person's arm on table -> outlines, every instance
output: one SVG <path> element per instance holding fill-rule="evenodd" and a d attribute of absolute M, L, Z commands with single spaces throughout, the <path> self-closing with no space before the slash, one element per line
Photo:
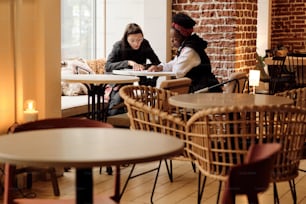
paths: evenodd
<path fill-rule="evenodd" d="M 159 71 L 167 71 L 171 72 L 171 71 L 175 72 L 177 78 L 180 78 L 185 76 L 193 67 L 198 66 L 201 62 L 199 55 L 191 48 L 187 47 L 185 47 L 181 52 L 180 56 L 178 58 L 177 56 L 172 60 L 167 63 L 162 63 L 157 66 L 153 65 L 147 70 L 155 72 Z"/>

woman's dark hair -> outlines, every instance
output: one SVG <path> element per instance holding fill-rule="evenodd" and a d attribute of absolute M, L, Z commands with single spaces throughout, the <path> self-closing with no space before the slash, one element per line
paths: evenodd
<path fill-rule="evenodd" d="M 122 38 L 122 42 L 124 47 L 128 46 L 129 45 L 127 39 L 128 35 L 133 34 L 139 34 L 139 33 L 143 35 L 143 34 L 142 30 L 138 24 L 134 23 L 131 23 L 127 25 Z"/>

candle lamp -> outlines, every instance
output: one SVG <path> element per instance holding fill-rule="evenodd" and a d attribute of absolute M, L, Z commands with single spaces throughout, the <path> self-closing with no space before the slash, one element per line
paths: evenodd
<path fill-rule="evenodd" d="M 250 70 L 249 73 L 249 86 L 253 87 L 252 88 L 251 94 L 255 94 L 255 90 L 256 86 L 259 86 L 260 78 L 260 70 Z"/>
<path fill-rule="evenodd" d="M 36 104 L 34 100 L 27 100 L 26 102 L 25 100 L 24 115 L 24 122 L 28 122 L 35 121 L 38 119 L 38 111 L 36 109 Z"/>

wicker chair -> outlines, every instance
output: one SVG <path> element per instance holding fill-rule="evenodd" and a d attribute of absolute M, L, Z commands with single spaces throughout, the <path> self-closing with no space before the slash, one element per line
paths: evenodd
<path fill-rule="evenodd" d="M 282 96 L 287 97 L 294 100 L 294 105 L 301 108 L 306 108 L 306 87 L 302 87 L 304 88 L 298 88 L 289 90 L 282 92 L 277 93 L 274 95 L 278 96 Z"/>
<path fill-rule="evenodd" d="M 230 75 L 228 80 L 213 86 L 204 88 L 197 91 L 194 93 L 206 93 L 210 91 L 212 89 L 218 87 L 222 87 L 223 85 L 223 92 L 226 93 L 244 93 L 249 92 L 248 83 L 248 74 L 244 72 L 235 72 Z"/>
<path fill-rule="evenodd" d="M 275 56 L 272 58 L 273 64 L 274 65 L 269 65 L 268 68 L 269 75 L 270 77 L 268 81 L 269 81 L 269 94 L 273 94 L 287 90 L 291 89 L 295 87 L 296 87 L 295 77 L 295 73 L 289 70 L 285 64 L 285 63 L 287 56 Z"/>
<path fill-rule="evenodd" d="M 171 106 L 167 102 L 169 97 L 178 94 L 173 92 L 166 90 L 148 86 L 136 86 L 128 85 L 120 88 L 120 96 L 123 98 L 127 108 L 128 117 L 130 118 L 131 129 L 144 130 L 149 131 L 153 131 L 163 133 L 180 139 L 185 141 L 185 124 L 186 124 L 182 118 L 184 114 L 178 109 Z M 195 171 L 194 163 L 190 159 L 185 152 L 183 155 L 171 159 L 178 159 L 187 161 L 191 161 L 193 165 L 193 170 Z M 173 181 L 172 167 L 172 163 L 170 159 L 170 167 L 169 168 L 167 161 L 166 164 L 170 181 Z M 151 197 L 151 201 L 156 183 L 158 173 L 157 173 Z"/>
<path fill-rule="evenodd" d="M 287 97 L 294 100 L 294 105 L 300 108 L 305 109 L 306 109 L 306 87 L 302 88 L 299 88 L 293 89 L 286 91 L 277 93 L 274 95 Z M 303 155 L 302 160 L 306 159 L 306 139 L 305 139 Z M 301 171 L 306 172 L 306 170 L 304 169 L 300 169 Z"/>
<path fill-rule="evenodd" d="M 306 53 L 289 53 L 288 56 L 288 65 L 290 70 L 295 74 L 296 86 L 297 87 L 301 88 L 306 86 L 306 63 L 303 63 L 306 58 Z"/>
<path fill-rule="evenodd" d="M 217 200 L 218 203 L 222 182 L 227 179 L 230 168 L 238 164 L 243 163 L 244 159 L 250 145 L 258 143 L 279 143 L 283 145 L 281 151 L 277 156 L 271 180 L 274 184 L 274 201 L 278 202 L 278 195 L 276 185 L 277 182 L 285 181 L 289 182 L 294 202 L 296 203 L 296 194 L 294 180 L 298 175 L 298 169 L 303 150 L 304 141 L 306 133 L 306 110 L 302 110 L 295 107 L 275 106 L 241 106 L 239 107 L 218 108 L 212 109 L 202 110 L 193 115 L 188 121 L 186 126 L 187 134 L 187 149 L 189 156 L 195 159 L 197 168 L 199 169 L 199 176 L 198 203 L 200 203 L 204 190 L 206 177 L 210 177 L 219 180 L 220 184 Z M 204 179 L 202 177 L 203 173 Z"/>

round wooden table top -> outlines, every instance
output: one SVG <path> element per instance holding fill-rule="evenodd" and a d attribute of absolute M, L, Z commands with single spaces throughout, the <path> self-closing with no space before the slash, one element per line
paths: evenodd
<path fill-rule="evenodd" d="M 78 74 L 70 75 L 66 74 L 68 75 L 63 75 L 61 76 L 61 80 L 66 82 L 73 83 L 77 83 L 96 84 L 116 84 L 129 83 L 138 82 L 139 80 L 139 78 L 135 76 L 125 76 L 121 75 L 105 74 Z"/>
<path fill-rule="evenodd" d="M 114 74 L 121 75 L 138 76 L 175 76 L 175 73 L 173 72 L 162 72 L 164 71 L 158 72 L 150 72 L 146 70 L 141 71 L 137 71 L 130 69 L 123 69 L 121 70 L 113 70 L 112 73 Z"/>
<path fill-rule="evenodd" d="M 268 105 L 280 105 L 293 104 L 293 100 L 285 97 L 269 95 L 257 94 L 254 95 L 250 94 L 228 93 L 200 93 L 196 94 L 184 94 L 170 97 L 168 102 L 172 105 L 185 108 L 198 109 L 217 107 L 235 106 L 242 105 L 255 105 L 259 106 Z"/>
<path fill-rule="evenodd" d="M 304 64 L 305 66 L 306 62 L 306 58 L 302 58 L 304 59 L 300 58 L 292 57 L 293 60 L 294 58 L 295 64 L 301 64 L 299 65 Z M 275 64 L 273 63 L 273 59 L 272 57 L 268 57 L 264 59 L 265 64 L 267 65 L 271 65 Z M 289 57 L 286 57 L 285 64 L 285 65 L 289 65 Z M 292 65 L 292 62 L 291 63 Z"/>
<path fill-rule="evenodd" d="M 128 164 L 146 162 L 164 159 L 170 157 L 178 155 L 183 152 L 184 144 L 179 139 L 169 136 L 154 132 L 142 131 L 126 129 L 112 128 L 63 128 L 59 129 L 55 129 L 28 131 L 16 133 L 0 137 L 0 161 L 15 164 L 25 164 L 33 166 L 38 165 L 44 165 L 65 167 L 65 166 L 90 168 L 96 166 L 106 166 Z"/>

